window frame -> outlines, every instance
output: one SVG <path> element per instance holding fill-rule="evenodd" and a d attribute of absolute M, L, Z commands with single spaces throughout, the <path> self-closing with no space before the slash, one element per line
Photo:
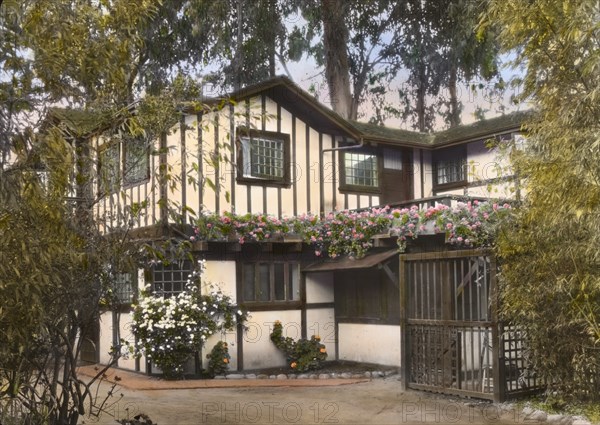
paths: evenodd
<path fill-rule="evenodd" d="M 254 308 L 273 308 L 278 309 L 283 307 L 298 308 L 301 304 L 301 285 L 300 262 L 294 261 L 245 261 L 239 264 L 239 278 L 238 291 L 240 304 Z M 260 277 L 260 265 L 268 265 L 269 277 L 269 292 L 268 299 L 259 300 L 259 290 L 261 286 Z M 283 285 L 284 291 L 284 299 L 276 299 L 275 265 L 283 265 L 283 271 L 284 281 Z M 246 300 L 246 280 L 247 266 L 253 266 L 253 270 L 254 300 Z M 295 273 L 296 285 L 289 279 L 293 279 L 291 273 Z M 295 271 L 289 269 L 295 266 Z"/>
<path fill-rule="evenodd" d="M 467 169 L 467 150 L 465 145 L 460 145 L 434 151 L 432 157 L 433 161 L 433 165 L 432 169 L 433 173 L 433 189 L 437 191 L 445 190 L 464 187 L 468 184 Z M 441 162 L 457 164 L 456 163 L 461 161 L 462 175 L 462 179 L 459 180 L 455 180 L 443 183 L 439 183 L 439 177 L 438 172 Z M 448 160 L 448 158 L 456 158 L 456 160 Z"/>
<path fill-rule="evenodd" d="M 108 195 L 116 193 L 120 190 L 126 188 L 130 188 L 148 182 L 150 178 L 150 150 L 147 141 L 144 137 L 137 137 L 125 138 L 117 137 L 108 141 L 97 148 L 98 164 L 97 168 L 98 182 L 98 192 L 102 195 Z M 127 161 L 130 143 L 140 143 L 144 150 L 144 176 L 132 180 L 128 180 L 128 163 Z M 103 174 L 105 165 L 104 155 L 111 149 L 117 149 L 117 159 L 111 166 L 115 171 L 116 177 L 109 180 L 105 179 Z"/>
<path fill-rule="evenodd" d="M 121 141 L 123 154 L 122 187 L 132 187 L 147 182 L 150 177 L 150 150 L 146 138 L 142 137 L 135 137 Z M 130 170 L 128 167 L 128 153 L 132 151 L 131 145 L 135 143 L 139 143 L 142 151 L 143 151 L 144 162 L 143 167 L 143 176 L 142 176 L 129 180 L 128 175 Z M 136 164 L 130 169 L 137 169 Z"/>
<path fill-rule="evenodd" d="M 151 267 L 149 269 L 149 275 L 151 283 L 151 293 L 161 295 L 165 298 L 175 297 L 179 294 L 184 291 L 190 275 L 192 275 L 194 270 L 194 263 L 189 260 L 179 260 L 166 265 L 160 262 L 156 263 Z M 170 290 L 165 290 L 164 286 L 158 289 L 156 285 L 163 285 L 168 282 L 171 286 Z M 180 280 L 173 279 L 173 273 L 180 273 Z M 169 273 L 172 278 L 168 281 L 164 279 L 165 273 Z M 157 279 L 157 273 L 162 273 L 162 279 Z M 175 284 L 180 286 L 179 290 L 172 289 Z M 157 270 L 158 266 L 162 269 Z"/>
<path fill-rule="evenodd" d="M 339 190 L 344 193 L 354 193 L 377 194 L 381 194 L 382 177 L 383 159 L 380 150 L 366 147 L 361 147 L 363 148 L 351 149 L 340 151 L 339 160 L 340 179 Z M 347 183 L 346 179 L 347 175 L 346 168 L 346 154 L 357 154 L 374 155 L 376 158 L 376 164 L 377 168 L 376 172 L 377 180 L 377 186 L 358 185 Z"/>
<path fill-rule="evenodd" d="M 138 277 L 137 270 L 129 272 L 119 272 L 114 275 L 114 282 L 115 296 L 121 305 L 128 306 L 136 302 L 138 297 Z M 127 294 L 127 300 L 123 297 Z"/>
<path fill-rule="evenodd" d="M 102 195 L 109 195 L 115 193 L 120 189 L 121 183 L 121 174 L 122 170 L 121 159 L 121 143 L 113 140 L 101 145 L 98 149 L 98 192 Z M 108 179 L 104 179 L 104 169 L 108 166 L 104 157 L 110 149 L 116 149 L 117 153 L 117 159 L 114 163 L 111 162 L 110 167 L 112 171 L 115 171 L 116 177 Z"/>
<path fill-rule="evenodd" d="M 236 151 L 237 183 L 253 185 L 281 187 L 290 187 L 291 183 L 290 162 L 291 164 L 290 143 L 290 135 L 285 133 L 250 129 L 243 127 L 236 128 Z M 277 141 L 282 142 L 283 150 L 283 177 L 259 177 L 244 175 L 244 166 L 245 160 L 243 150 L 243 139 L 253 138 Z"/>

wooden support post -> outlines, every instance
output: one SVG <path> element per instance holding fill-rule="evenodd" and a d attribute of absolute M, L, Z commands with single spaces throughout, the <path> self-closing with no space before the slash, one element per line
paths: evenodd
<path fill-rule="evenodd" d="M 406 256 L 404 255 L 400 255 L 399 268 L 400 318 L 400 368 L 401 388 L 404 392 L 408 388 L 409 372 L 408 345 L 408 339 L 409 333 L 407 327 L 407 310 L 408 304 L 407 300 L 408 296 L 408 284 L 405 266 Z"/>

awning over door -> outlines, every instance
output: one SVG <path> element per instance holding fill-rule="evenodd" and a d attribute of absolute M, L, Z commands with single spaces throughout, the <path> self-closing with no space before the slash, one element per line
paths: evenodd
<path fill-rule="evenodd" d="M 365 269 L 373 267 L 384 262 L 394 256 L 398 256 L 399 254 L 397 249 L 393 249 L 382 252 L 368 254 L 362 258 L 358 259 L 343 257 L 336 259 L 329 259 L 311 264 L 303 268 L 302 271 L 307 272 L 319 272 L 354 269 Z"/>

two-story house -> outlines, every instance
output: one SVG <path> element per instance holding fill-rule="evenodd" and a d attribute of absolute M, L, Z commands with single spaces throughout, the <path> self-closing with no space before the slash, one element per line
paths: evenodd
<path fill-rule="evenodd" d="M 109 227 L 121 225 L 130 206 L 135 203 L 142 212 L 132 223 L 132 235 L 149 239 L 163 237 L 164 222 L 189 223 L 193 216 L 190 212 L 264 213 L 278 217 L 389 205 L 430 205 L 436 202 L 450 202 L 453 196 L 512 199 L 519 196 L 518 180 L 511 173 L 497 143 L 491 146 L 490 139 L 500 141 L 519 135 L 525 114 L 517 113 L 430 134 L 383 127 L 343 119 L 285 77 L 278 77 L 231 94 L 232 102 L 210 112 L 182 111 L 180 122 L 170 133 L 148 144 L 142 139 L 127 139 L 127 143 L 101 134 L 90 138 L 90 151 L 95 155 L 97 167 L 97 190 L 104 195 L 93 212 Z M 400 309 L 398 279 L 398 255 L 392 247 L 377 249 L 360 260 L 339 259 L 324 262 L 295 240 L 267 243 L 208 242 L 194 254 L 208 261 L 204 280 L 214 282 L 252 313 L 247 331 L 215 336 L 215 341 L 207 342 L 207 350 L 221 337 L 232 345 L 231 369 L 249 370 L 286 364 L 285 359 L 268 338 L 274 320 L 283 322 L 287 336 L 298 337 L 320 334 L 331 358 L 401 366 Z M 182 290 L 192 267 L 188 260 L 166 266 L 157 264 L 144 271 L 133 271 L 123 282 L 122 298 L 128 303 L 134 300 L 138 289 L 148 284 L 155 290 L 170 295 Z M 131 311 L 125 310 L 117 323 L 108 311 L 102 315 L 97 346 L 97 361 L 106 362 L 117 331 L 124 338 L 133 338 L 130 333 Z M 121 359 L 118 367 L 149 373 L 149 365 L 145 360 Z M 166 204 L 178 205 L 178 217 L 170 217 Z M 179 183 L 172 185 L 164 179 L 166 172 Z M 206 160 L 227 157 L 227 161 Z"/>

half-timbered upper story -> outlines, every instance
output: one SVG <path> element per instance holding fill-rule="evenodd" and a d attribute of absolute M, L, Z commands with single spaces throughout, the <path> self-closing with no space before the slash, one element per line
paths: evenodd
<path fill-rule="evenodd" d="M 278 77 L 231 94 L 228 102 L 212 100 L 208 103 L 225 105 L 198 112 L 191 108 L 183 111 L 178 124 L 157 140 L 99 133 L 90 139 L 89 153 L 93 158 L 94 191 L 99 200 L 94 207 L 95 214 L 113 227 L 128 221 L 136 228 L 143 228 L 167 221 L 187 222 L 200 212 L 264 213 L 279 217 L 406 203 L 439 195 L 465 195 L 508 199 L 518 197 L 518 184 L 501 153 L 502 140 L 513 138 L 520 133 L 524 113 L 511 114 L 432 134 L 395 129 L 345 120 L 326 107 L 285 77 Z"/>

